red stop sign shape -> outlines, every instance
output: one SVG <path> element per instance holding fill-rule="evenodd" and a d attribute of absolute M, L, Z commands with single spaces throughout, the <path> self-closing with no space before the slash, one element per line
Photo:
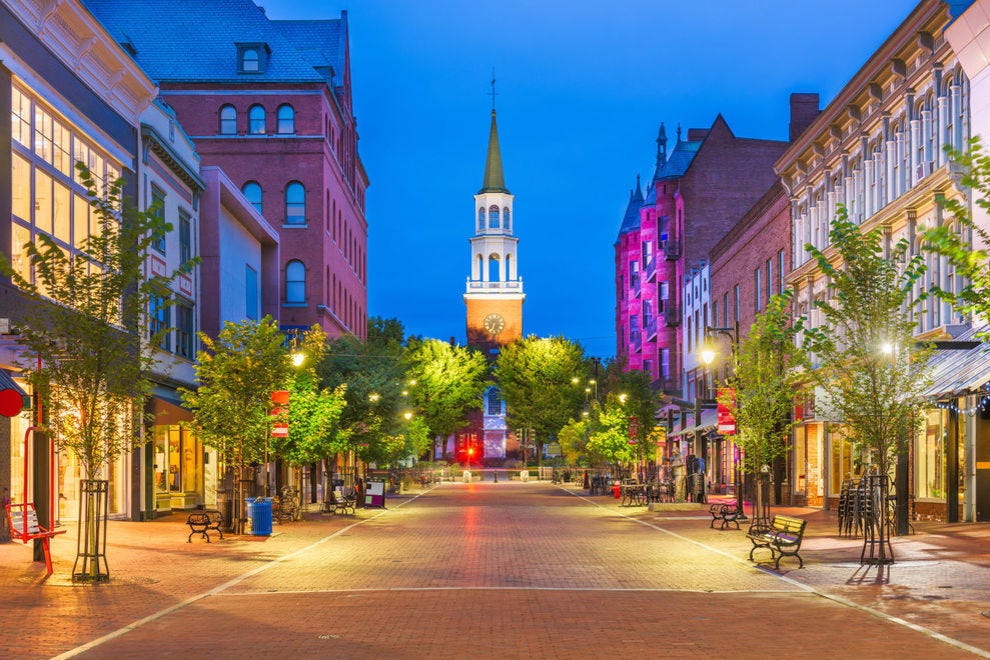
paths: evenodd
<path fill-rule="evenodd" d="M 21 394 L 16 390 L 8 388 L 0 391 L 0 416 L 11 417 L 18 415 L 21 411 L 23 407 L 23 400 Z"/>

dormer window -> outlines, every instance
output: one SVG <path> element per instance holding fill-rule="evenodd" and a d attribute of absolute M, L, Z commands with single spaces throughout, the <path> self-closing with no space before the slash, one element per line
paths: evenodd
<path fill-rule="evenodd" d="M 260 74 L 265 72 L 267 61 L 267 57 L 271 53 L 266 43 L 240 43 L 236 44 L 238 53 L 238 73 Z"/>

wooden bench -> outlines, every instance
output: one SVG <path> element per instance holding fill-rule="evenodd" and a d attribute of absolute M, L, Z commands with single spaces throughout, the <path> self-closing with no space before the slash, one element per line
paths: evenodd
<path fill-rule="evenodd" d="M 335 489 L 331 489 L 328 494 L 326 505 L 326 511 L 330 512 L 336 515 L 347 515 L 355 513 L 356 495 L 345 495 L 342 490 Z"/>
<path fill-rule="evenodd" d="M 214 530 L 219 533 L 220 539 L 224 539 L 221 526 L 224 521 L 222 514 L 218 511 L 214 510 L 191 512 L 187 517 L 186 523 L 191 530 L 186 542 L 191 543 L 191 537 L 198 533 L 210 543 L 209 530 Z"/>
<path fill-rule="evenodd" d="M 735 524 L 737 530 L 739 527 L 738 519 L 740 511 L 735 504 L 723 503 L 716 503 L 711 505 L 709 513 L 712 515 L 712 521 L 709 527 L 714 528 L 715 523 L 720 521 L 721 524 L 720 529 L 726 529 L 729 524 Z"/>
<path fill-rule="evenodd" d="M 753 552 L 760 547 L 770 549 L 772 557 L 775 561 L 775 569 L 779 569 L 780 560 L 785 556 L 798 557 L 800 564 L 800 568 L 803 568 L 803 560 L 798 554 L 806 527 L 807 521 L 801 519 L 780 515 L 774 515 L 770 525 L 756 524 L 752 525 L 747 534 L 753 544 L 749 558 L 753 562 Z"/>
<path fill-rule="evenodd" d="M 39 524 L 36 510 L 33 503 L 26 503 L 18 504 L 6 503 L 5 507 L 10 527 L 12 538 L 26 543 L 30 540 L 36 539 L 41 540 L 46 564 L 47 575 L 51 575 L 53 571 L 50 550 L 50 538 L 56 535 L 66 533 L 66 529 L 54 530 L 49 530 Z"/>

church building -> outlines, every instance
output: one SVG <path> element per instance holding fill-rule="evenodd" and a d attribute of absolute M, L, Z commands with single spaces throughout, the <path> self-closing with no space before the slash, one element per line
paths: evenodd
<path fill-rule="evenodd" d="M 522 305 L 525 298 L 522 279 L 518 270 L 518 238 L 514 236 L 513 196 L 505 186 L 498 137 L 495 109 L 493 107 L 483 185 L 474 197 L 476 221 L 474 234 L 470 239 L 470 271 L 464 296 L 466 307 L 467 341 L 469 346 L 483 350 L 491 361 L 497 357 L 499 348 L 522 337 Z M 464 442 L 478 443 L 483 438 L 483 457 L 504 459 L 509 435 L 505 419 L 505 407 L 497 387 L 493 385 L 486 390 L 481 424 L 474 423 Z"/>

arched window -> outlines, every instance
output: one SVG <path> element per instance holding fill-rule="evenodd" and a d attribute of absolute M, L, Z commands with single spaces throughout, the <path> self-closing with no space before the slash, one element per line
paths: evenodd
<path fill-rule="evenodd" d="M 248 48 L 243 51 L 242 56 L 242 70 L 248 72 L 257 72 L 260 68 L 260 56 L 259 51 L 253 48 Z"/>
<path fill-rule="evenodd" d="M 263 195 L 261 185 L 254 181 L 249 181 L 244 184 L 242 188 L 242 192 L 247 200 L 254 206 L 258 213 L 262 213 L 262 199 Z"/>
<path fill-rule="evenodd" d="M 488 280 L 491 282 L 496 282 L 500 281 L 500 268 L 499 257 L 496 253 L 489 256 L 489 275 Z"/>
<path fill-rule="evenodd" d="M 282 134 L 294 134 L 294 108 L 288 104 L 283 104 L 277 108 L 277 133 Z"/>
<path fill-rule="evenodd" d="M 262 135 L 266 133 L 266 116 L 265 109 L 260 105 L 254 105 L 249 108 L 249 120 L 248 133 L 255 135 L 260 134 Z"/>
<path fill-rule="evenodd" d="M 497 205 L 492 205 L 489 209 L 488 225 L 490 229 L 496 229 L 500 227 L 499 213 L 499 209 Z"/>
<path fill-rule="evenodd" d="M 305 187 L 300 182 L 291 182 L 286 186 L 285 197 L 285 211 L 286 215 L 285 224 L 292 225 L 306 225 Z"/>
<path fill-rule="evenodd" d="M 511 221 L 510 223 L 511 216 L 510 209 L 506 206 L 503 210 L 503 226 L 506 230 L 511 231 Z"/>
<path fill-rule="evenodd" d="M 482 255 L 478 254 L 477 257 L 477 279 L 483 279 L 484 273 L 484 261 Z"/>
<path fill-rule="evenodd" d="M 484 217 L 485 215 L 484 208 L 478 208 L 478 231 L 483 231 L 485 228 Z"/>
<path fill-rule="evenodd" d="M 304 264 L 298 260 L 293 260 L 286 263 L 285 278 L 285 303 L 305 303 L 306 297 L 306 280 L 305 282 L 306 270 Z"/>
<path fill-rule="evenodd" d="M 485 392 L 486 410 L 485 415 L 502 415 L 502 400 L 498 388 L 494 386 L 490 386 Z"/>
<path fill-rule="evenodd" d="M 220 134 L 227 135 L 237 135 L 237 112 L 233 105 L 228 105 L 221 106 L 219 116 L 220 121 L 219 128 Z"/>

